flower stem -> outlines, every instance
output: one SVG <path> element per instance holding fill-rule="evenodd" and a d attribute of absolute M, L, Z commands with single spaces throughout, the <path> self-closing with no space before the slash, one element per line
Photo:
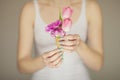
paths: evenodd
<path fill-rule="evenodd" d="M 59 20 L 63 21 L 62 20 L 61 11 L 59 7 Z"/>
<path fill-rule="evenodd" d="M 57 48 L 60 48 L 59 39 L 60 41 L 60 36 L 56 36 L 58 37 L 55 37 Z"/>

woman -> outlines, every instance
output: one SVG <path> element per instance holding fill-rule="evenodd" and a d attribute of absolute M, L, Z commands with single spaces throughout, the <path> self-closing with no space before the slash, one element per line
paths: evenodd
<path fill-rule="evenodd" d="M 18 48 L 18 68 L 20 72 L 25 73 L 29 73 L 27 74 L 34 73 L 31 80 L 90 80 L 89 76 L 85 67 L 85 65 L 91 69 L 96 71 L 100 70 L 103 64 L 103 45 L 102 24 L 102 16 L 100 7 L 96 1 L 94 0 L 33 0 L 25 4 L 21 12 L 20 19 L 19 35 Z M 61 9 L 65 7 L 66 6 L 68 6 L 72 8 L 74 12 L 73 13 L 72 17 L 73 25 L 70 32 L 66 33 L 68 34 L 62 38 L 61 38 L 59 42 L 62 48 L 63 49 L 57 49 L 56 46 L 54 38 L 53 38 L 47 33 L 44 31 L 46 25 L 58 19 L 59 9 Z M 35 43 L 35 53 L 38 53 L 37 57 L 33 58 L 31 56 L 31 52 L 33 44 L 33 40 Z"/>

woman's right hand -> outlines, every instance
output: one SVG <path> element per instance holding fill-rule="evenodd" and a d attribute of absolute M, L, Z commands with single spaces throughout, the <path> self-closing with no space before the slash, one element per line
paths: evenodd
<path fill-rule="evenodd" d="M 56 68 L 60 66 L 63 60 L 63 51 L 59 49 L 54 49 L 54 50 L 46 52 L 43 54 L 41 56 L 45 65 L 52 68 Z"/>

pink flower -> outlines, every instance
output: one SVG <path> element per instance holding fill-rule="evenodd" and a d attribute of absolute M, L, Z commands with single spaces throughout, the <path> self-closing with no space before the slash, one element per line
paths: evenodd
<path fill-rule="evenodd" d="M 72 20 L 70 18 L 66 18 L 63 20 L 62 29 L 66 32 L 70 31 L 70 29 L 72 25 Z"/>
<path fill-rule="evenodd" d="M 69 31 L 72 25 L 72 20 L 69 18 L 72 16 L 73 10 L 69 7 L 65 7 L 64 9 L 63 7 L 62 13 L 62 15 L 60 11 L 59 16 L 59 20 L 56 20 L 56 21 L 49 24 L 45 27 L 46 32 L 50 33 L 52 37 L 61 37 L 65 36 L 67 31 Z"/>
<path fill-rule="evenodd" d="M 45 27 L 46 32 L 50 32 L 56 29 L 61 25 L 62 25 L 62 22 L 60 20 L 56 20 L 58 21 L 53 22 Z"/>
<path fill-rule="evenodd" d="M 61 37 L 65 36 L 66 32 L 61 29 L 56 29 L 52 31 L 51 32 L 51 36 L 54 37 Z"/>
<path fill-rule="evenodd" d="M 63 7 L 62 15 L 63 19 L 68 18 L 70 18 L 72 16 L 73 10 L 69 7 L 65 7 L 64 9 Z"/>

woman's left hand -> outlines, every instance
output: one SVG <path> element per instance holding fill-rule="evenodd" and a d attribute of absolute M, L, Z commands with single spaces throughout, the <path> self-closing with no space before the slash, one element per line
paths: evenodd
<path fill-rule="evenodd" d="M 60 46 L 61 48 L 66 51 L 73 52 L 71 51 L 76 51 L 76 50 L 81 42 L 80 36 L 77 34 L 69 34 L 67 35 L 62 38 L 60 38 L 60 42 L 59 40 Z"/>

